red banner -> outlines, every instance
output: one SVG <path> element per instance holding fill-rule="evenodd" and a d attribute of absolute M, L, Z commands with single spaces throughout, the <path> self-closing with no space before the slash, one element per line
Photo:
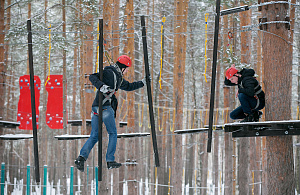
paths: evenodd
<path fill-rule="evenodd" d="M 19 81 L 20 91 L 20 95 L 18 105 L 17 121 L 21 123 L 20 124 L 19 129 L 30 130 L 32 130 L 32 118 L 31 101 L 30 80 L 30 75 L 25 75 L 20 77 Z M 37 127 L 38 129 L 39 109 L 39 104 L 40 92 L 41 82 L 39 77 L 38 76 L 34 76 L 34 81 L 35 99 L 36 117 Z"/>
<path fill-rule="evenodd" d="M 52 129 L 63 129 L 63 76 L 61 75 L 50 75 L 50 81 L 49 79 L 46 85 L 46 89 L 48 93 L 47 109 L 46 114 L 46 124 Z"/>

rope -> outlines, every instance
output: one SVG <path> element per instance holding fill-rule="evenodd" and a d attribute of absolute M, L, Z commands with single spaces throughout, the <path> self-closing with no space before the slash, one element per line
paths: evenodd
<path fill-rule="evenodd" d="M 169 167 L 169 176 L 168 187 L 169 185 L 168 191 L 168 195 L 170 195 L 170 190 L 171 186 L 170 186 L 171 172 L 171 167 Z"/>
<path fill-rule="evenodd" d="M 160 109 L 158 106 L 158 125 L 159 131 L 162 131 L 163 129 L 164 115 L 165 107 L 163 107 L 163 114 L 162 112 L 163 117 L 162 115 L 161 126 L 160 124 L 159 117 L 160 119 L 159 114 L 159 109 Z"/>
<path fill-rule="evenodd" d="M 161 80 L 162 82 L 161 77 L 162 73 L 163 61 L 163 44 L 162 46 L 163 40 L 163 31 L 164 23 L 166 18 L 164 17 L 162 18 L 161 33 L 161 42 L 160 40 L 161 49 L 160 64 L 161 65 L 160 68 L 160 74 L 159 79 L 160 89 L 162 89 L 161 84 Z"/>
<path fill-rule="evenodd" d="M 197 187 L 197 170 L 195 170 L 195 178 L 194 176 L 195 182 L 195 187 Z M 195 190 L 195 194 L 197 194 L 197 190 Z"/>
<path fill-rule="evenodd" d="M 97 31 L 97 38 L 98 42 L 97 49 L 97 55 L 96 68 L 96 72 L 95 70 L 96 74 L 98 72 L 98 68 L 99 64 L 98 66 L 99 62 L 99 47 L 100 43 L 99 38 L 100 34 L 99 36 L 99 26 L 98 24 Z M 95 90 L 96 92 L 96 87 Z"/>
<path fill-rule="evenodd" d="M 155 185 L 155 189 L 154 194 L 156 195 L 157 187 L 157 167 L 155 167 L 155 183 L 154 181 Z"/>
<path fill-rule="evenodd" d="M 173 113 L 173 124 L 172 125 L 170 124 L 170 130 L 172 132 L 174 131 L 174 127 L 175 127 L 175 108 L 172 109 L 174 110 L 174 113 Z M 169 120 L 171 120 L 170 110 L 169 110 Z M 170 123 L 172 123 L 170 122 Z"/>
<path fill-rule="evenodd" d="M 143 105 L 141 118 L 141 121 L 139 117 L 139 127 L 142 127 L 143 123 L 143 118 L 144 106 L 144 102 Z M 138 104 L 138 109 L 140 114 L 140 104 Z"/>
<path fill-rule="evenodd" d="M 122 111 L 125 101 L 125 99 L 123 99 L 123 102 L 121 108 L 120 107 L 120 113 L 123 113 L 121 111 Z M 128 112 L 128 110 L 126 110 L 126 111 L 123 118 L 122 119 L 123 122 Z"/>
<path fill-rule="evenodd" d="M 252 171 L 252 184 L 253 182 L 252 189 L 252 195 L 254 195 L 254 171 Z"/>
<path fill-rule="evenodd" d="M 147 108 L 148 112 L 147 113 L 148 119 L 150 118 L 149 113 L 149 106 L 147 104 Z M 150 120 L 148 120 L 148 124 L 148 128 L 151 128 Z"/>
<path fill-rule="evenodd" d="M 50 23 L 48 30 L 49 28 L 49 50 L 48 65 L 48 74 L 47 79 L 45 83 L 45 87 L 47 83 L 50 79 L 50 58 L 51 54 L 50 56 L 51 52 L 51 25 Z"/>
<path fill-rule="evenodd" d="M 215 127 L 213 127 L 213 130 L 216 130 L 216 126 L 218 122 L 218 109 L 217 107 L 216 116 L 215 123 Z"/>
<path fill-rule="evenodd" d="M 204 75 L 206 83 L 207 81 L 206 75 L 207 65 L 207 49 L 206 51 L 207 45 L 207 31 L 208 17 L 209 13 L 205 13 L 205 57 L 204 55 L 205 59 L 205 70 Z"/>

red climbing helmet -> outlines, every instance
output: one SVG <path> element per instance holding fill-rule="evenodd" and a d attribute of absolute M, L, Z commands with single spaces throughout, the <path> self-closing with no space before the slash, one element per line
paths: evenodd
<path fill-rule="evenodd" d="M 227 69 L 226 74 L 226 78 L 229 79 L 233 77 L 231 76 L 233 76 L 239 71 L 235 68 L 233 67 L 229 67 L 231 68 Z"/>
<path fill-rule="evenodd" d="M 131 67 L 132 63 L 131 59 L 129 59 L 131 58 L 126 55 L 121 55 L 118 59 L 117 61 L 121 63 L 122 64 L 123 64 L 128 67 Z"/>

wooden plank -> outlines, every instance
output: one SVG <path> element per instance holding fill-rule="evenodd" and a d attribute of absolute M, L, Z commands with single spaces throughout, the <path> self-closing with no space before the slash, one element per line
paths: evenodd
<path fill-rule="evenodd" d="M 127 122 L 121 121 L 120 120 L 119 125 L 120 127 L 127 126 Z"/>
<path fill-rule="evenodd" d="M 195 129 L 189 129 L 179 130 L 175 130 L 174 133 L 181 134 L 195 133 L 204 132 L 208 131 L 208 128 L 199 128 Z"/>
<path fill-rule="evenodd" d="M 0 120 L 0 126 L 6 128 L 15 128 L 21 124 L 19 122 L 15 122 L 9 121 Z"/>
<path fill-rule="evenodd" d="M 68 124 L 71 124 L 71 126 L 82 126 L 82 120 L 68 120 Z M 86 119 L 86 124 L 87 126 L 91 126 L 91 119 Z"/>
<path fill-rule="evenodd" d="M 33 135 L 31 134 L 7 134 L 5 135 L 1 135 L 0 138 L 2 140 L 16 140 L 25 139 L 29 139 L 33 138 Z"/>
<path fill-rule="evenodd" d="M 90 135 L 70 135 L 66 134 L 64 135 L 59 135 L 55 136 L 56 139 L 61 140 L 72 140 L 81 139 L 85 139 L 90 137 Z M 126 138 L 139 137 L 143 137 L 150 136 L 150 133 L 123 133 L 121 134 L 117 134 L 117 138 Z"/>

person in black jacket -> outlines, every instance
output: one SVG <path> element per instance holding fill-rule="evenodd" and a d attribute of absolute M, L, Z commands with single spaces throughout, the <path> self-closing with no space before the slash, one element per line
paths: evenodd
<path fill-rule="evenodd" d="M 239 119 L 244 119 L 240 122 L 258 122 L 262 114 L 260 110 L 264 108 L 265 104 L 265 94 L 256 78 L 254 76 L 256 72 L 252 69 L 247 69 L 245 68 L 240 71 L 236 69 L 234 63 L 228 70 L 227 68 L 224 84 L 229 86 L 233 86 L 238 85 L 238 90 L 236 96 L 239 100 L 241 105 L 230 113 L 230 118 L 234 120 Z"/>
<path fill-rule="evenodd" d="M 121 163 L 116 163 L 114 155 L 116 150 L 117 138 L 117 130 L 115 120 L 115 114 L 117 106 L 117 100 L 114 94 L 119 89 L 127 91 L 132 91 L 138 89 L 146 85 L 145 77 L 142 81 L 139 81 L 130 83 L 123 78 L 123 75 L 127 72 L 127 68 L 131 67 L 132 63 L 130 58 L 124 54 L 118 58 L 117 62 L 113 65 L 105 67 L 103 71 L 103 81 L 100 80 L 100 73 L 95 73 L 89 76 L 89 79 L 94 86 L 98 89 L 94 101 L 92 105 L 91 122 L 92 128 L 90 136 L 82 148 L 78 157 L 75 161 L 75 164 L 78 169 L 83 172 L 84 170 L 84 163 L 87 159 L 91 150 L 98 141 L 98 126 L 99 94 L 100 96 L 99 90 L 103 95 L 103 121 L 106 127 L 107 131 L 109 135 L 109 141 L 106 155 L 107 169 L 115 168 L 119 168 L 121 165 Z"/>

